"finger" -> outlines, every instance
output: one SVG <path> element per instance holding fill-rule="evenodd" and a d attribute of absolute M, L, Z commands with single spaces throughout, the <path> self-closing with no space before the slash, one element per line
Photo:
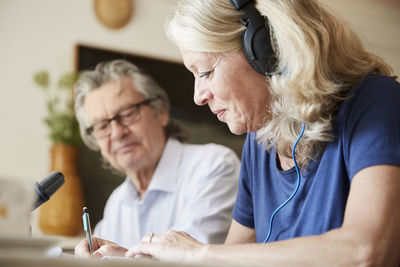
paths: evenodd
<path fill-rule="evenodd" d="M 93 255 L 92 256 L 96 258 L 102 258 L 103 257 L 102 253 L 97 250 L 93 253 Z"/>
<path fill-rule="evenodd" d="M 92 240 L 93 250 L 97 250 L 99 248 L 104 245 L 113 244 L 111 241 L 109 241 L 99 238 L 95 237 L 92 237 Z"/>
<path fill-rule="evenodd" d="M 139 244 L 130 248 L 125 254 L 126 257 L 129 257 L 134 258 L 136 255 L 143 254 L 151 255 L 150 250 L 151 243 L 149 243 L 143 242 Z"/>
<path fill-rule="evenodd" d="M 144 242 L 151 243 L 155 236 L 155 234 L 153 233 L 148 234 L 144 235 L 141 241 L 142 242 Z"/>
<path fill-rule="evenodd" d="M 124 248 L 114 244 L 110 245 L 103 245 L 95 252 L 100 254 L 103 256 L 124 256 L 127 249 Z"/>
<path fill-rule="evenodd" d="M 82 239 L 75 247 L 74 252 L 75 256 L 82 257 L 90 257 L 90 254 L 87 240 L 86 239 Z"/>
<path fill-rule="evenodd" d="M 150 239 L 150 234 L 146 234 L 142 237 L 141 242 L 148 242 Z"/>

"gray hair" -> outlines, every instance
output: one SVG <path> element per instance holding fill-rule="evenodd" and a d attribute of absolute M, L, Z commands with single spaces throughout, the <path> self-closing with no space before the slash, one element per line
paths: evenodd
<path fill-rule="evenodd" d="M 84 109 L 84 105 L 85 97 L 92 91 L 97 89 L 107 82 L 115 80 L 120 81 L 121 77 L 125 76 L 130 77 L 135 85 L 136 90 L 143 94 L 147 99 L 157 99 L 149 104 L 157 114 L 162 110 L 166 110 L 169 114 L 170 110 L 170 103 L 166 92 L 156 81 L 137 66 L 125 60 L 117 59 L 119 60 L 108 61 L 99 63 L 93 71 L 87 71 L 83 73 L 75 85 L 75 113 L 78 121 L 82 138 L 85 144 L 90 148 L 94 150 L 100 150 L 94 137 L 88 134 L 86 130 L 90 125 L 91 123 Z M 168 125 L 164 128 L 165 136 L 175 138 L 183 142 L 188 139 L 188 134 L 175 122 L 170 119 Z"/>

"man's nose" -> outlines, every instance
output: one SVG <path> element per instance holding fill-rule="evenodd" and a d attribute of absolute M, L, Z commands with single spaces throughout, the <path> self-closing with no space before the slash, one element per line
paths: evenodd
<path fill-rule="evenodd" d="M 127 128 L 127 127 L 123 125 L 117 120 L 114 120 L 110 122 L 110 132 L 111 130 L 110 136 L 112 140 L 116 140 L 119 139 L 126 134 Z"/>
<path fill-rule="evenodd" d="M 213 99 L 213 95 L 209 88 L 207 87 L 207 83 L 202 81 L 196 80 L 195 83 L 194 97 L 194 101 L 197 105 L 201 106 L 207 104 L 209 100 Z"/>

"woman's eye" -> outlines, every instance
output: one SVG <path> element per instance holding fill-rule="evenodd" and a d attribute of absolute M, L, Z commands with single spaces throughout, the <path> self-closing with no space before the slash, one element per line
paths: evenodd
<path fill-rule="evenodd" d="M 212 71 L 205 71 L 207 72 L 203 72 L 199 74 L 199 78 L 208 78 L 210 76 L 211 72 Z"/>

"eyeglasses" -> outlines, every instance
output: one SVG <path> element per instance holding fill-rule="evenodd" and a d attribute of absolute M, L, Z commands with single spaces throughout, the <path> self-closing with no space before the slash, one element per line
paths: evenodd
<path fill-rule="evenodd" d="M 151 99 L 147 99 L 138 103 L 131 105 L 127 107 L 122 110 L 112 118 L 99 121 L 95 123 L 91 126 L 86 129 L 86 134 L 91 135 L 97 139 L 105 138 L 111 135 L 111 122 L 115 120 L 117 122 L 121 125 L 125 127 L 129 126 L 135 123 L 140 120 L 140 107 L 143 105 L 148 105 L 154 101 L 158 98 L 153 98 Z"/>

